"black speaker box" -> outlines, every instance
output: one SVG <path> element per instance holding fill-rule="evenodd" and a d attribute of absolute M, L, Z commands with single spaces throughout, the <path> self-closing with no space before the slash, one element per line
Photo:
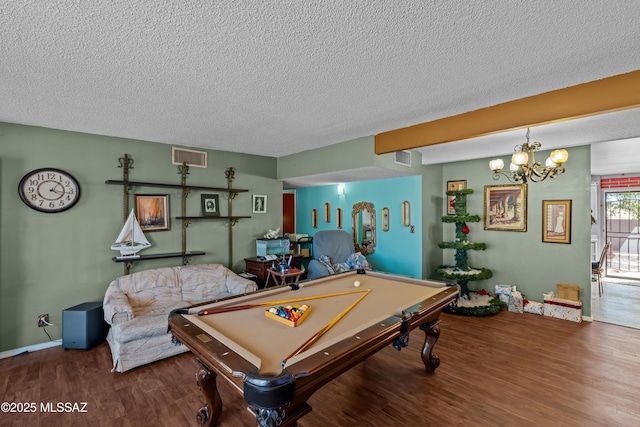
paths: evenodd
<path fill-rule="evenodd" d="M 88 349 L 99 344 L 105 340 L 108 330 L 108 324 L 104 321 L 103 314 L 102 302 L 87 302 L 63 310 L 62 315 L 62 347 L 65 349 Z"/>

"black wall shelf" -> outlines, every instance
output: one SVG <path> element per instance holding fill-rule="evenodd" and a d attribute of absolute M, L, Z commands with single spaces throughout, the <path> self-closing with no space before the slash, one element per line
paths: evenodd
<path fill-rule="evenodd" d="M 196 186 L 191 185 L 173 184 L 161 183 L 147 182 L 137 181 L 115 180 L 107 180 L 104 184 L 117 185 L 137 186 L 152 187 L 169 188 L 198 190 L 213 191 L 235 193 L 248 192 L 249 190 L 245 189 L 241 189 L 218 187 Z"/>
<path fill-rule="evenodd" d="M 117 263 L 126 262 L 142 261 L 146 260 L 157 259 L 171 258 L 180 257 L 187 257 L 205 255 L 205 252 L 197 251 L 191 252 L 177 252 L 169 253 L 149 254 L 132 257 L 128 256 L 118 257 L 113 257 L 112 260 Z"/>
<path fill-rule="evenodd" d="M 232 269 L 233 239 L 232 227 L 241 219 L 252 218 L 248 216 L 233 216 L 232 211 L 233 201 L 238 193 L 248 192 L 248 189 L 238 189 L 231 187 L 235 172 L 233 168 L 228 168 L 225 172 L 227 179 L 227 187 L 194 186 L 186 183 L 189 167 L 186 163 L 178 167 L 182 177 L 181 184 L 135 181 L 129 180 L 129 171 L 134 160 L 127 154 L 118 159 L 123 172 L 123 180 L 106 180 L 104 184 L 124 186 L 123 194 L 124 218 L 128 217 L 129 209 L 129 196 L 131 187 L 149 187 L 182 189 L 181 217 L 177 215 L 176 219 L 183 221 L 182 232 L 182 252 L 177 252 L 141 255 L 133 257 L 113 257 L 112 260 L 117 263 L 125 263 L 125 274 L 129 274 L 132 263 L 147 260 L 182 257 L 183 266 L 187 264 L 192 256 L 205 255 L 203 251 L 187 251 L 187 229 L 191 220 L 225 220 L 229 222 L 229 263 L 228 268 Z M 192 190 L 197 191 L 207 191 L 228 193 L 228 216 L 186 216 L 186 201 Z"/>

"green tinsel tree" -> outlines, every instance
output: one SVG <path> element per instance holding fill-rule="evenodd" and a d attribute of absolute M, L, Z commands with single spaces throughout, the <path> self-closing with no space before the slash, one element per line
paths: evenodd
<path fill-rule="evenodd" d="M 477 215 L 468 215 L 467 210 L 467 195 L 473 194 L 473 189 L 463 189 L 461 190 L 449 190 L 445 194 L 455 197 L 454 206 L 455 214 L 442 217 L 442 223 L 455 223 L 455 242 L 439 242 L 440 249 L 455 249 L 455 266 L 441 265 L 436 270 L 436 274 L 445 279 L 453 281 L 460 287 L 461 296 L 468 296 L 470 291 L 468 285 L 470 281 L 486 280 L 492 277 L 492 270 L 485 268 L 471 268 L 468 263 L 468 250 L 486 250 L 486 243 L 469 242 L 467 238 L 470 231 L 466 223 L 478 223 L 482 219 Z M 452 308 L 451 312 L 473 315 L 484 315 L 493 314 L 500 310 L 504 304 L 497 298 L 492 298 L 490 306 L 481 306 L 472 308 L 458 309 Z"/>

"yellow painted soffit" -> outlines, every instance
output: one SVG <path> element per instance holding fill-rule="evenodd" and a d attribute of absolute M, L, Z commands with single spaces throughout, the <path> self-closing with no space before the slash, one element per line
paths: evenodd
<path fill-rule="evenodd" d="M 505 131 L 513 130 L 611 112 L 640 107 L 640 70 L 610 77 L 504 103 L 481 109 L 375 135 L 375 153 L 380 154 L 467 139 Z"/>

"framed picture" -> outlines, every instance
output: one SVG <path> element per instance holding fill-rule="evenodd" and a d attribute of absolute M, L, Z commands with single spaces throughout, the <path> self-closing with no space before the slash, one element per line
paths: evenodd
<path fill-rule="evenodd" d="M 525 232 L 527 229 L 527 184 L 509 184 L 505 185 L 484 186 L 484 230 L 513 231 Z"/>
<path fill-rule="evenodd" d="M 153 231 L 166 231 L 170 229 L 169 199 L 169 195 L 151 195 L 135 194 L 135 208 L 137 219 L 142 230 L 146 232 Z"/>
<path fill-rule="evenodd" d="M 552 243 L 560 243 L 571 244 L 571 200 L 543 200 L 543 232 L 542 241 Z"/>
<path fill-rule="evenodd" d="M 201 194 L 202 212 L 202 216 L 209 217 L 216 216 L 220 216 L 219 201 L 219 195 L 215 194 Z"/>
<path fill-rule="evenodd" d="M 252 198 L 253 213 L 266 213 L 267 211 L 267 196 L 265 195 L 253 195 Z"/>
<path fill-rule="evenodd" d="M 459 190 L 466 189 L 466 180 L 458 180 L 456 181 L 447 181 L 447 191 L 455 190 Z M 447 215 L 451 215 L 455 214 L 455 206 L 454 208 L 455 200 L 455 196 L 447 196 Z"/>

